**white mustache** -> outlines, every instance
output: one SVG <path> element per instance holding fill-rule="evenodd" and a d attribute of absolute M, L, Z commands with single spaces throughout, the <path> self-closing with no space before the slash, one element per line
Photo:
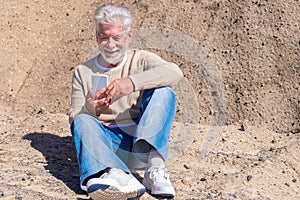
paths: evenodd
<path fill-rule="evenodd" d="M 109 53 L 112 53 L 116 51 L 120 51 L 120 48 L 114 47 L 116 48 L 110 49 L 104 48 L 104 52 L 105 51 Z"/>

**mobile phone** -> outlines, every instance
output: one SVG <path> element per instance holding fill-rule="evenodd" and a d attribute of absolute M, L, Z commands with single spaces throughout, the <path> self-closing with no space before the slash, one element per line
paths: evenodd
<path fill-rule="evenodd" d="M 92 95 L 95 96 L 96 92 L 103 88 L 106 88 L 108 85 L 108 76 L 103 74 L 92 74 Z"/>

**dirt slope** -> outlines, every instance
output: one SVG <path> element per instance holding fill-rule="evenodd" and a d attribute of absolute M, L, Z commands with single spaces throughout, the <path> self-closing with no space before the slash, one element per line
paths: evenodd
<path fill-rule="evenodd" d="M 251 1 L 227 0 L 181 1 L 133 0 L 117 2 L 130 8 L 135 18 L 133 26 L 137 40 L 131 47 L 142 47 L 160 54 L 163 58 L 177 63 L 184 72 L 185 78 L 175 89 L 178 97 L 178 112 L 171 142 L 171 154 L 169 167 L 178 195 L 176 199 L 299 199 L 300 163 L 299 157 L 300 101 L 300 8 L 298 0 Z M 26 1 L 1 1 L 0 47 L 0 168 L 0 195 L 5 199 L 65 199 L 88 198 L 77 188 L 78 176 L 77 165 L 67 119 L 70 97 L 71 78 L 74 67 L 96 51 L 95 36 L 92 15 L 96 7 L 107 1 L 48 1 L 44 0 Z M 145 195 L 143 199 L 153 199 L 150 195 Z"/>

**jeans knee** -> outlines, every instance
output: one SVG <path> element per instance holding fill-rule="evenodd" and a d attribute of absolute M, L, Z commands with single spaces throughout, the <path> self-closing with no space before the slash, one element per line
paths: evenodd
<path fill-rule="evenodd" d="M 92 116 L 88 114 L 79 114 L 75 116 L 73 120 L 72 124 L 81 124 L 79 123 L 84 122 L 86 123 L 88 121 L 96 119 Z"/>
<path fill-rule="evenodd" d="M 92 116 L 88 114 L 79 114 L 75 116 L 74 120 L 89 120 L 87 119 L 92 118 Z"/>
<path fill-rule="evenodd" d="M 162 98 L 164 98 L 171 99 L 171 100 L 175 99 L 175 94 L 172 88 L 170 87 L 162 87 L 160 88 L 156 88 L 154 92 L 154 94 L 158 95 Z"/>
<path fill-rule="evenodd" d="M 89 122 L 92 122 L 96 119 L 92 116 L 87 114 L 77 114 L 79 115 L 75 116 L 73 120 L 70 129 L 71 127 L 71 131 L 74 136 L 75 129 L 76 130 L 81 128 L 79 127 L 85 127 L 85 125 L 92 124 Z"/>

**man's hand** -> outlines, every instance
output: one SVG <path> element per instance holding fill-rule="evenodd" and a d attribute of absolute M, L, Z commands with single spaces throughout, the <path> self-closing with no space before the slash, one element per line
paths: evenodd
<path fill-rule="evenodd" d="M 124 78 L 117 79 L 111 82 L 106 89 L 105 93 L 105 102 L 111 104 L 120 98 L 124 96 L 128 95 L 133 92 L 134 88 L 133 84 L 130 78 L 128 77 Z"/>
<path fill-rule="evenodd" d="M 117 79 L 113 81 L 109 84 L 107 88 L 104 88 L 96 92 L 95 97 L 92 96 L 92 90 L 89 91 L 86 98 L 86 103 L 85 105 L 87 110 L 93 114 L 97 116 L 98 116 L 102 113 L 107 109 L 108 109 L 109 105 L 120 98 L 133 92 L 134 88 L 133 84 L 130 78 L 126 77 L 127 78 L 123 78 Z"/>
<path fill-rule="evenodd" d="M 95 94 L 95 97 L 92 96 L 92 90 L 90 89 L 88 93 L 86 98 L 86 102 L 85 105 L 87 110 L 93 114 L 97 116 L 98 116 L 109 107 L 109 103 L 107 102 L 106 98 L 102 98 L 105 94 L 106 88 L 104 88 L 100 90 Z"/>

